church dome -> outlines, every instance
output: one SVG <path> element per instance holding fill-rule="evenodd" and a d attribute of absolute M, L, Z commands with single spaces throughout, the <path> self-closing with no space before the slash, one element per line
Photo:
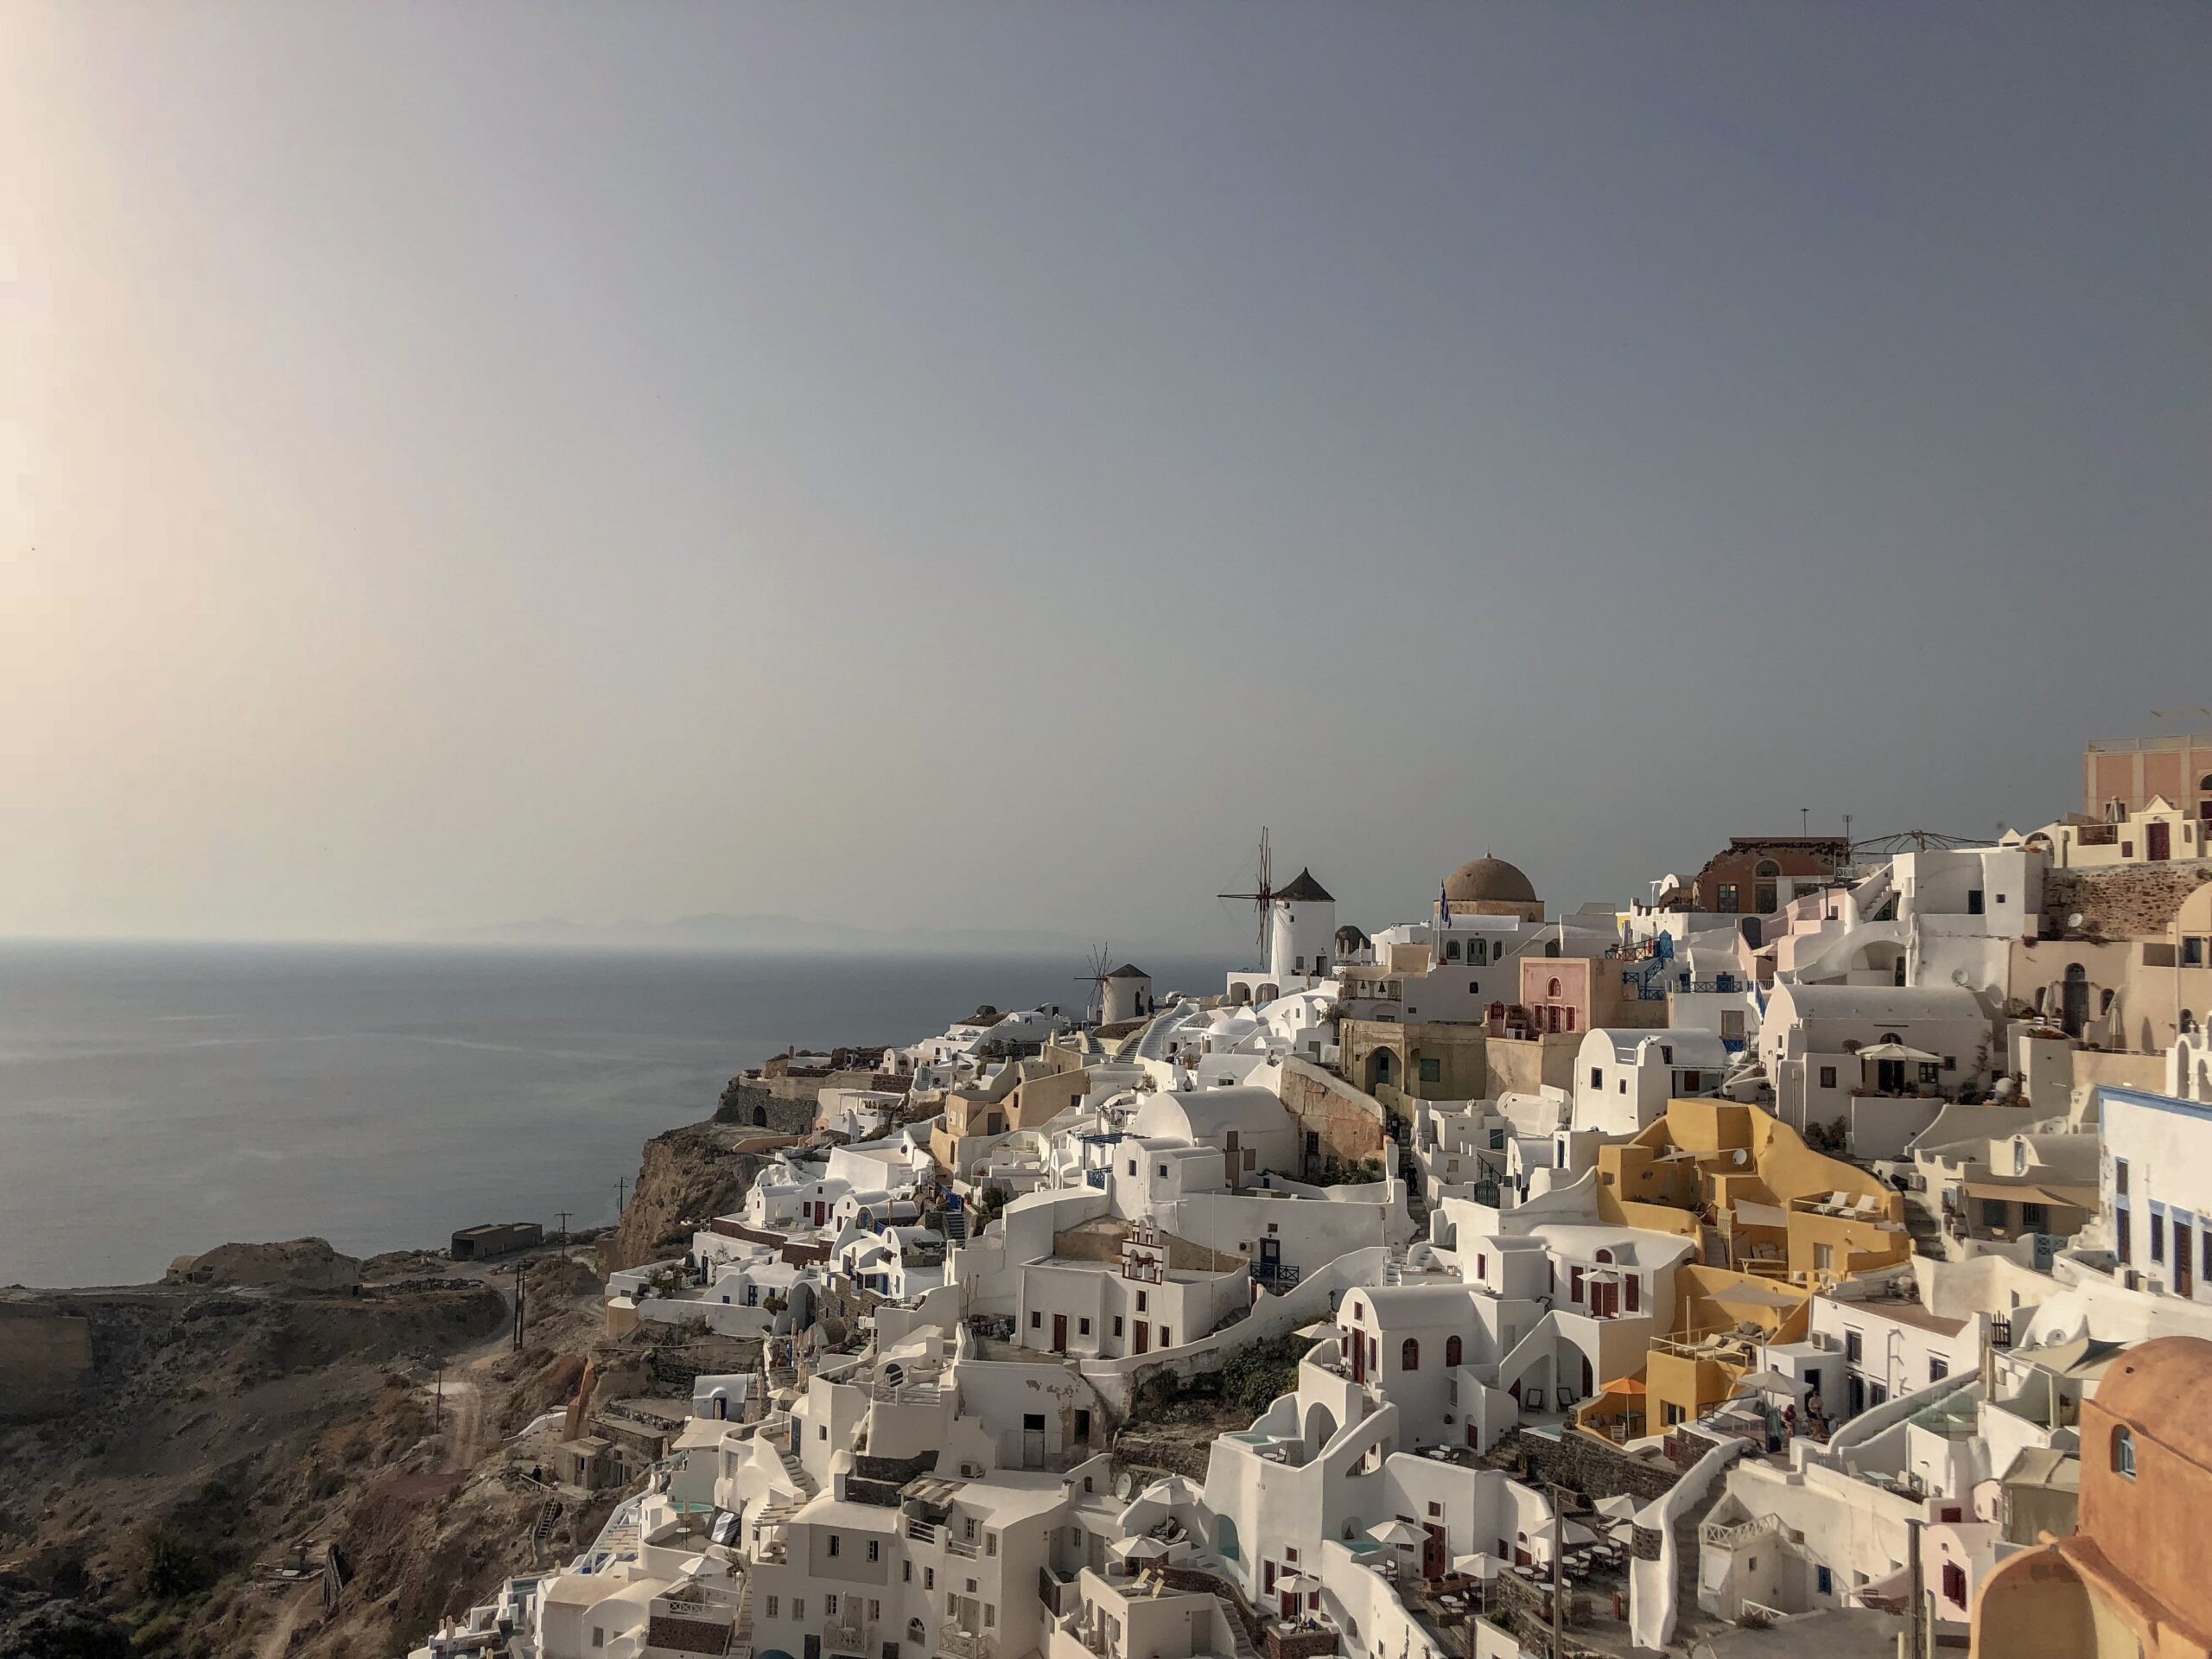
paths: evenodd
<path fill-rule="evenodd" d="M 1486 855 L 1462 865 L 1447 878 L 1443 887 L 1446 901 L 1454 904 L 1494 903 L 1533 904 L 1538 902 L 1534 887 L 1523 872 L 1510 863 Z"/>

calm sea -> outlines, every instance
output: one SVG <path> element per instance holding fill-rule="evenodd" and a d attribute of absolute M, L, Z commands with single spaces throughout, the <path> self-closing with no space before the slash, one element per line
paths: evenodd
<path fill-rule="evenodd" d="M 442 1242 L 455 1228 L 493 1218 L 607 1223 L 646 1137 L 710 1113 L 728 1077 L 791 1044 L 912 1042 L 987 1001 L 1001 1007 L 1081 1001 L 1080 962 L 1056 959 L 668 956 L 386 947 L 211 946 L 0 944 L 0 1284 L 87 1286 L 154 1279 L 174 1257 L 226 1242 L 319 1235 L 353 1255 Z M 1219 963 L 1151 962 L 1160 987 L 1217 988 Z"/>

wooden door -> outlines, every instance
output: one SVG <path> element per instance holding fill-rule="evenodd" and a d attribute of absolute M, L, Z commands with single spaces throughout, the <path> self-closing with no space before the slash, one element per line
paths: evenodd
<path fill-rule="evenodd" d="M 1141 1355 L 1147 1353 L 1149 1348 L 1150 1326 L 1147 1321 L 1137 1321 L 1134 1327 L 1134 1348 L 1136 1354 Z"/>
<path fill-rule="evenodd" d="M 1421 1558 L 1421 1573 L 1424 1579 L 1433 1580 L 1442 1578 L 1450 1565 L 1446 1531 L 1441 1524 L 1432 1522 L 1426 1524 Z"/>
<path fill-rule="evenodd" d="M 2172 1239 L 2175 1294 L 2185 1297 L 2191 1295 L 2193 1281 L 2193 1229 L 2190 1224 L 2176 1223 L 2172 1230 Z"/>
<path fill-rule="evenodd" d="M 2155 821 L 2147 825 L 2147 858 L 2153 861 L 2164 861 L 2171 859 L 2171 823 L 2164 821 Z"/>
<path fill-rule="evenodd" d="M 1363 1335 L 1355 1331 L 1351 1340 L 1352 1380 L 1356 1382 L 1363 1382 L 1367 1376 L 1366 1357 L 1366 1343 Z"/>
<path fill-rule="evenodd" d="M 1052 1318 L 1052 1351 L 1060 1353 L 1065 1352 L 1067 1339 L 1067 1317 L 1064 1314 L 1055 1313 Z"/>

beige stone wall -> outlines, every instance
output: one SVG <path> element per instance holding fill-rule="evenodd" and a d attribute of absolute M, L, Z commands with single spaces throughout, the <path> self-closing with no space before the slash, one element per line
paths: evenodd
<path fill-rule="evenodd" d="M 1281 1085 L 1282 1101 L 1306 1135 L 1318 1136 L 1321 1155 L 1350 1165 L 1383 1156 L 1385 1117 L 1382 1103 L 1334 1074 L 1294 1057 L 1285 1061 Z M 1344 1022 L 1346 1027 L 1364 1022 Z"/>
<path fill-rule="evenodd" d="M 1535 1092 L 1547 1084 L 1563 1089 L 1571 1088 L 1575 1059 L 1586 1033 L 1548 1033 L 1531 1039 L 1491 1038 L 1486 1047 L 1487 1086 L 1484 1097 L 1496 1098 L 1507 1091 Z"/>

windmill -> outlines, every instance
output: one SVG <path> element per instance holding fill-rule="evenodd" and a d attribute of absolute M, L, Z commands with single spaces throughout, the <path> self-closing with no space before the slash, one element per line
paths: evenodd
<path fill-rule="evenodd" d="M 1092 988 L 1085 1004 L 1086 1018 L 1092 1018 L 1094 1007 L 1096 1018 L 1103 1019 L 1106 982 L 1111 976 L 1109 965 L 1111 961 L 1109 941 L 1096 946 L 1090 957 L 1092 972 L 1075 976 L 1078 982 L 1089 982 Z"/>
<path fill-rule="evenodd" d="M 1254 901 L 1257 914 L 1256 946 L 1264 952 L 1267 944 L 1270 907 L 1276 896 L 1272 886 L 1270 847 L 1268 830 L 1264 825 L 1261 832 L 1258 855 L 1258 871 L 1255 891 L 1219 893 L 1217 898 L 1223 899 L 1243 899 Z"/>

